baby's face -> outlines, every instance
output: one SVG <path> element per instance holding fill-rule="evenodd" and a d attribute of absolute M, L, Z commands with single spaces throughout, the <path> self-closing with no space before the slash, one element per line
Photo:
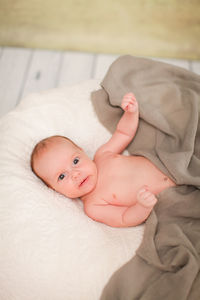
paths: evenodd
<path fill-rule="evenodd" d="M 85 154 L 83 150 L 74 145 L 69 141 L 63 138 L 57 138 L 56 141 L 52 141 L 43 152 L 36 159 L 34 164 L 36 173 L 52 188 L 58 192 L 66 196 L 71 198 L 75 198 L 83 196 L 89 193 L 95 188 L 97 180 L 97 169 L 95 163 Z"/>

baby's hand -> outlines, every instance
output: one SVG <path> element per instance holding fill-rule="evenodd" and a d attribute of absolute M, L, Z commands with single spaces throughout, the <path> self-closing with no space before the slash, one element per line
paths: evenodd
<path fill-rule="evenodd" d="M 138 105 L 137 101 L 135 97 L 132 93 L 129 93 L 125 94 L 122 100 L 121 106 L 124 111 L 129 112 L 134 112 L 138 111 Z"/>
<path fill-rule="evenodd" d="M 138 203 L 139 203 L 143 206 L 147 208 L 154 208 L 152 207 L 156 204 L 157 200 L 157 199 L 154 194 L 150 192 L 146 186 L 145 186 L 139 190 L 137 194 L 137 199 Z"/>

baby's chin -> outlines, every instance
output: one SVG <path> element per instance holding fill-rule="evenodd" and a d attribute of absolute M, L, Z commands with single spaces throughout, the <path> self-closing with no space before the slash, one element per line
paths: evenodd
<path fill-rule="evenodd" d="M 96 188 L 97 178 L 96 180 L 95 176 L 90 176 L 86 177 L 84 181 L 81 184 L 78 189 L 77 194 L 71 197 L 72 198 L 82 198 L 87 196 L 92 193 L 95 189 Z"/>

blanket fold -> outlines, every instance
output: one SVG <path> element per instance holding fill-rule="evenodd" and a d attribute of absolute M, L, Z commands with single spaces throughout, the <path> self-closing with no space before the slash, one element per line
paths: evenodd
<path fill-rule="evenodd" d="M 164 299 L 198 300 L 200 296 L 200 191 L 200 124 L 199 120 L 200 110 L 200 76 L 181 68 L 148 59 L 138 58 L 126 55 L 119 58 L 112 64 L 101 84 L 102 89 L 92 93 L 92 101 L 99 120 L 113 133 L 122 113 L 120 106 L 123 95 L 128 92 L 133 92 L 139 104 L 140 118 L 138 130 L 134 139 L 128 147 L 129 153 L 133 155 L 142 155 L 149 159 L 163 172 L 176 182 L 177 186 L 165 190 L 158 195 L 159 200 L 146 223 L 143 240 L 135 256 L 112 276 L 105 288 L 102 295 L 101 300 L 113 300 L 118 299 L 122 300 L 139 299 L 145 300 Z"/>

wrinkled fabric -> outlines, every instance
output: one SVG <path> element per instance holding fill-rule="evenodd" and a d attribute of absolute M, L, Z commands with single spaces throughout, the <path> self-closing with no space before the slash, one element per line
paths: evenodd
<path fill-rule="evenodd" d="M 123 95 L 128 92 L 133 92 L 139 104 L 140 117 L 138 130 L 135 137 L 128 147 L 130 155 L 141 155 L 148 158 L 163 172 L 176 182 L 177 186 L 166 189 L 158 195 L 159 200 L 151 214 L 146 222 L 143 240 L 134 257 L 113 275 L 102 293 L 101 300 L 124 300 L 139 299 L 144 300 L 167 299 L 195 300 L 200 299 L 200 172 L 200 76 L 181 68 L 148 59 L 132 57 L 127 55 L 119 58 L 112 64 L 101 84 L 102 88 L 92 93 L 92 99 L 93 105 L 99 119 L 112 133 L 123 112 L 120 106 Z"/>

